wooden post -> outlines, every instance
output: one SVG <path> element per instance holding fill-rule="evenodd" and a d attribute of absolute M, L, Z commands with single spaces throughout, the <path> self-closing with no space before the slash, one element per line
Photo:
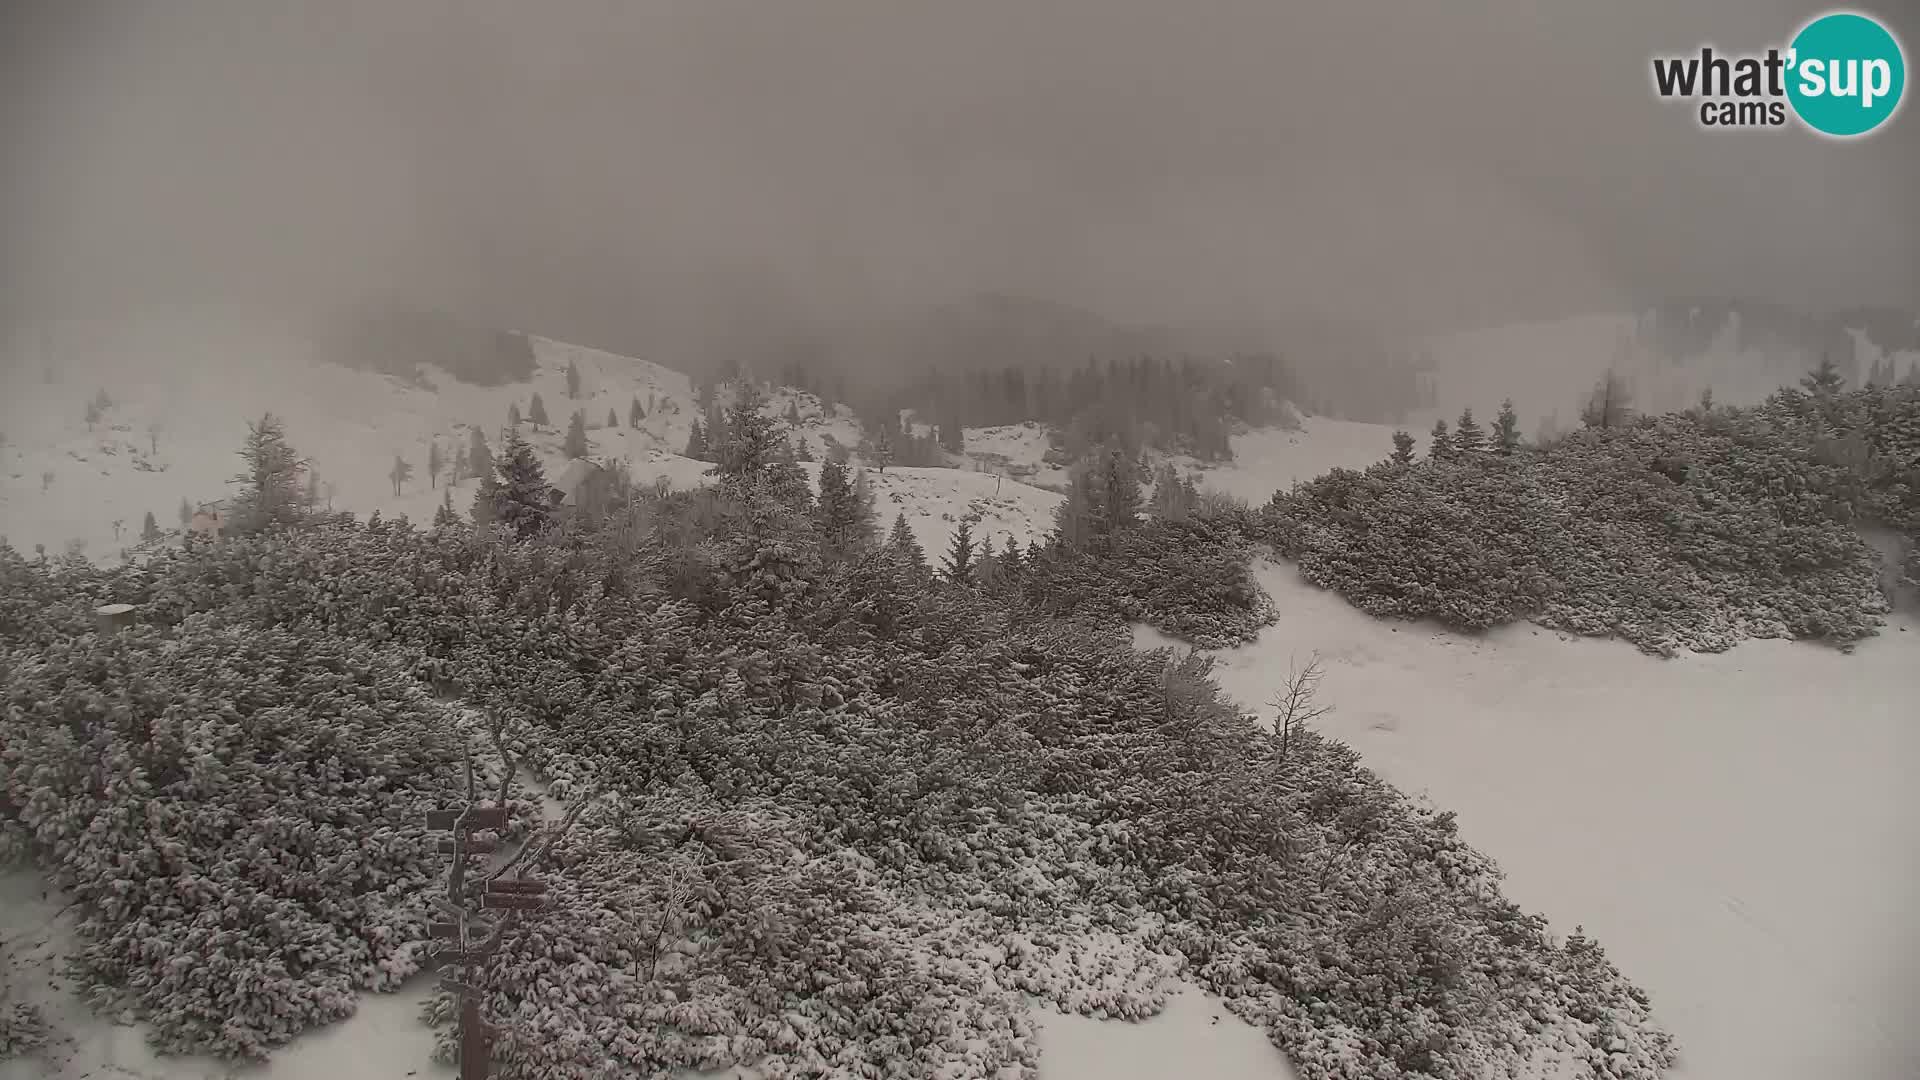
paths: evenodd
<path fill-rule="evenodd" d="M 435 905 L 453 918 L 431 924 L 432 937 L 449 944 L 430 947 L 429 960 L 440 964 L 440 987 L 458 995 L 458 1054 L 459 1080 L 488 1080 L 496 1028 L 485 1020 L 480 1008 L 484 994 L 480 984 L 486 960 L 499 948 L 507 925 L 519 912 L 543 907 L 546 883 L 530 879 L 487 879 L 480 901 L 483 908 L 503 911 L 499 924 L 476 923 L 462 897 L 467 855 L 494 852 L 498 842 L 473 838 L 472 832 L 505 829 L 509 818 L 506 806 L 482 807 L 470 805 L 463 808 L 445 808 L 426 812 L 426 825 L 430 831 L 451 830 L 452 838 L 437 841 L 436 850 L 453 855 L 446 900 Z"/>
<path fill-rule="evenodd" d="M 102 635 L 113 634 L 132 626 L 134 622 L 136 611 L 134 605 L 123 603 L 113 603 L 95 608 L 97 632 Z"/>

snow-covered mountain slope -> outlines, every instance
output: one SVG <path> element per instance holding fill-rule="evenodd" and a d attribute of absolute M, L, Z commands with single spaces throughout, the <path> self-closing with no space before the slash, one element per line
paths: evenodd
<path fill-rule="evenodd" d="M 1336 467 L 1360 469 L 1386 458 L 1393 450 L 1391 426 L 1314 417 L 1304 418 L 1297 430 L 1265 428 L 1236 433 L 1232 439 L 1234 458 L 1231 462 L 1203 463 L 1179 455 L 1169 459 L 1179 471 L 1198 473 L 1201 488 L 1235 496 L 1256 507 L 1267 502 L 1275 492 L 1317 477 Z"/>
<path fill-rule="evenodd" d="M 42 544 L 54 555 L 78 540 L 90 557 L 109 559 L 138 542 L 144 515 L 151 511 L 162 531 L 180 528 L 179 506 L 229 497 L 248 423 L 270 411 L 284 420 L 290 442 L 308 459 L 336 508 L 426 523 L 448 492 L 450 468 L 436 480 L 428 476 L 429 451 L 436 443 L 448 464 L 478 427 L 497 451 L 510 405 L 526 415 L 537 392 L 551 422 L 521 427 L 554 476 L 564 462 L 564 430 L 575 408 L 585 413 L 591 458 L 624 462 L 642 482 L 662 478 L 678 489 L 702 483 L 707 464 L 680 456 L 699 408 L 686 375 L 648 361 L 532 336 L 536 367 L 529 381 L 488 388 L 465 384 L 429 366 L 423 385 L 317 360 L 314 345 L 284 327 L 170 315 L 38 330 L 7 344 L 6 389 L 0 411 L 0 534 L 23 552 Z M 896 469 L 871 475 L 884 528 L 902 511 L 930 553 L 945 548 L 954 525 L 977 504 L 977 533 L 1024 543 L 1047 530 L 1057 495 L 1005 478 L 962 469 Z M 823 459 L 830 439 L 852 449 L 861 441 L 860 425 L 843 409 L 831 413 L 812 395 L 781 388 L 765 406 L 771 416 L 799 415 L 798 435 Z M 452 483 L 451 504 L 464 515 L 477 483 Z M 396 456 L 413 465 L 413 476 L 396 490 L 390 475 Z M 112 402 L 95 424 L 87 422 L 88 403 L 103 390 Z M 566 371 L 571 364 L 579 375 L 580 397 L 567 397 Z M 637 429 L 627 426 L 635 400 L 646 414 Z"/>
<path fill-rule="evenodd" d="M 880 528 L 889 528 L 896 515 L 903 512 L 918 541 L 936 564 L 962 517 L 972 517 L 974 541 L 991 540 L 996 550 L 1004 550 L 1009 538 L 1028 548 L 1052 530 L 1054 510 L 1063 499 L 1061 495 L 988 473 L 942 468 L 894 468 L 881 473 L 869 468 L 867 474 L 874 491 L 876 514 Z M 817 466 L 808 467 L 817 477 Z"/>
<path fill-rule="evenodd" d="M 1049 428 L 1040 422 L 1029 421 L 1022 424 L 963 429 L 964 456 L 974 467 L 987 472 L 999 473 L 1050 489 L 1063 487 L 1070 480 L 1067 470 L 1043 460 L 1051 447 Z"/>
<path fill-rule="evenodd" d="M 830 447 L 836 444 L 851 451 L 857 448 L 863 436 L 863 429 L 848 407 L 840 405 L 829 408 L 814 394 L 789 387 L 777 387 L 768 396 L 768 403 L 764 410 L 768 414 L 798 421 L 793 431 L 816 459 L 825 460 Z"/>
<path fill-rule="evenodd" d="M 1920 898 L 1920 799 L 1908 773 L 1920 754 L 1920 730 L 1912 722 L 1913 662 L 1920 624 L 1901 618 L 1851 653 L 1786 641 L 1751 641 L 1725 653 L 1652 661 L 1622 642 L 1568 638 L 1523 623 L 1470 639 L 1429 625 L 1376 620 L 1303 581 L 1291 567 L 1267 564 L 1257 572 L 1281 616 L 1254 644 L 1222 652 L 1215 676 L 1230 696 L 1262 715 L 1291 670 L 1317 654 L 1325 665 L 1320 700 L 1335 707 L 1317 726 L 1354 746 L 1388 781 L 1458 813 L 1463 837 L 1501 862 L 1509 898 L 1548 917 L 1558 935 L 1582 925 L 1654 1000 L 1655 1013 L 1681 1044 L 1674 1080 L 1905 1080 L 1920 1055 L 1915 1029 L 1897 1018 L 1920 1015 L 1920 983 L 1911 972 L 1913 903 Z M 1135 640 L 1150 647 L 1165 640 L 1143 629 Z"/>

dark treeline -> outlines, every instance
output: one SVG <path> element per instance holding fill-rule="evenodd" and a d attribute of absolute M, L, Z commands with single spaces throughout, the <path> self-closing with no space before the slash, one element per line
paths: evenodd
<path fill-rule="evenodd" d="M 1885 372 L 1886 361 L 1864 349 L 1854 332 L 1862 333 L 1874 352 L 1885 353 L 1920 348 L 1920 321 L 1913 312 L 1887 308 L 1856 308 L 1824 314 L 1807 314 L 1778 304 L 1703 298 L 1670 301 L 1651 307 L 1641 315 L 1637 329 L 1638 345 L 1675 365 L 1708 351 L 1724 332 L 1737 349 L 1800 357 L 1809 363 L 1822 359 L 1830 360 L 1851 383 L 1887 383 L 1893 381 Z"/>
<path fill-rule="evenodd" d="M 418 379 L 421 365 L 434 365 L 462 381 L 486 387 L 527 380 L 536 368 L 532 342 L 523 334 L 469 325 L 435 311 L 396 309 L 361 309 L 337 315 L 320 327 L 316 335 L 319 357 L 345 366 L 376 371 L 410 380 Z"/>
<path fill-rule="evenodd" d="M 1223 361 L 1139 357 L 1128 360 L 1091 359 L 1072 371 L 1026 371 L 1012 367 L 954 375 L 939 371 L 926 372 L 899 395 L 901 403 L 940 428 L 948 450 L 960 449 L 954 431 L 1037 420 L 1060 432 L 1062 449 L 1076 460 L 1096 446 L 1111 445 L 1188 453 L 1205 461 L 1231 458 L 1230 434 L 1234 423 L 1265 425 L 1282 421 L 1284 403 L 1299 399 L 1299 383 L 1289 367 L 1270 354 Z"/>
<path fill-rule="evenodd" d="M 1133 453 L 1144 447 L 1212 461 L 1231 459 L 1230 435 L 1236 425 L 1262 426 L 1290 423 L 1311 394 L 1291 365 L 1270 352 L 1222 360 L 1141 356 L 1123 360 L 1091 358 L 1072 370 L 1008 366 L 960 372 L 926 369 L 892 391 L 849 392 L 844 378 L 816 373 L 800 362 L 790 362 L 765 376 L 820 397 L 825 403 L 850 405 L 877 439 L 882 432 L 893 442 L 893 464 L 940 465 L 939 451 L 958 453 L 965 449 L 963 429 L 1037 421 L 1054 429 L 1063 460 L 1080 461 L 1097 447 L 1120 446 Z M 905 409 L 935 430 L 916 440 L 909 428 L 893 419 Z M 740 367 L 728 364 L 715 374 L 716 381 L 737 377 Z"/>
<path fill-rule="evenodd" d="M 1003 366 L 956 373 L 938 368 L 924 369 L 899 388 L 868 401 L 849 401 L 844 378 L 815 376 L 800 362 L 781 366 L 778 381 L 851 405 L 863 414 L 908 409 L 943 430 L 1039 421 L 1061 432 L 1069 452 L 1078 457 L 1086 448 L 1116 441 L 1221 461 L 1232 456 L 1226 438 L 1235 423 L 1260 426 L 1285 422 L 1285 404 L 1302 413 L 1372 421 L 1394 420 L 1432 403 L 1432 384 L 1413 360 L 1374 354 L 1345 366 L 1323 365 L 1311 376 L 1276 353 L 1252 353 L 1224 359 L 1152 356 L 1088 359 L 1073 368 Z"/>

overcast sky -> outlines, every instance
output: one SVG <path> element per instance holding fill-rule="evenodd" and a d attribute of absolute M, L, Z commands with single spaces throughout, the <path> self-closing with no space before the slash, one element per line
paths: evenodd
<path fill-rule="evenodd" d="M 640 348 L 666 327 L 712 317 L 715 297 L 752 294 L 820 320 L 860 320 L 981 289 L 1034 293 L 1132 321 L 1275 324 L 1296 311 L 1388 321 L 1483 323 L 1616 307 L 1632 298 L 1674 293 L 1749 296 L 1810 308 L 1920 302 L 1920 114 L 1911 105 L 1880 135 L 1845 145 L 1797 131 L 1712 136 L 1649 91 L 1649 54 L 1776 44 L 1818 7 L 1767 0 L 1336 2 L 1121 0 L 788 0 L 156 2 L 67 3 L 0 7 L 0 240 L 13 303 L 30 308 L 57 294 L 279 293 L 322 302 L 390 294 L 597 345 Z M 1911 0 L 1883 4 L 1913 55 L 1920 30 Z"/>

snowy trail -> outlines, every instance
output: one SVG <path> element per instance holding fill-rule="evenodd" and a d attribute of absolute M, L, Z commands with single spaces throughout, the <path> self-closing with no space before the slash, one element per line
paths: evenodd
<path fill-rule="evenodd" d="M 1657 1014 L 1681 1042 L 1681 1080 L 1908 1080 L 1920 1047 L 1909 1018 L 1920 1014 L 1920 981 L 1909 970 L 1920 936 L 1908 928 L 1920 891 L 1920 798 L 1909 775 L 1920 752 L 1914 705 L 1920 696 L 1920 625 L 1898 621 L 1851 653 L 1781 641 L 1750 641 L 1727 653 L 1659 661 L 1619 642 L 1569 639 L 1531 626 L 1509 627 L 1475 640 L 1421 625 L 1377 621 L 1298 579 L 1292 568 L 1267 564 L 1258 573 L 1280 610 L 1280 621 L 1251 646 L 1219 652 L 1218 681 L 1243 705 L 1270 700 L 1294 661 L 1319 653 L 1326 669 L 1322 699 L 1336 708 L 1319 727 L 1357 747 L 1367 764 L 1398 785 L 1459 813 L 1463 835 L 1508 870 L 1507 895 L 1550 918 L 1559 934 L 1583 923 L 1628 975 L 1653 995 Z M 1142 630 L 1142 645 L 1165 640 Z"/>

